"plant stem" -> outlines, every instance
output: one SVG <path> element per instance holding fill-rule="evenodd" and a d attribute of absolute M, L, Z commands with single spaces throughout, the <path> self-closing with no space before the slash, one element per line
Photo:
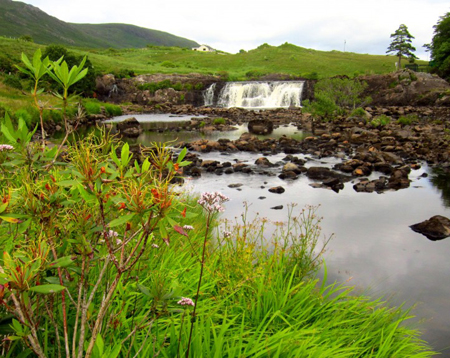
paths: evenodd
<path fill-rule="evenodd" d="M 187 349 L 185 357 L 188 358 L 189 356 L 190 350 L 190 346 L 192 338 L 193 329 L 196 318 L 196 313 L 201 284 L 203 275 L 205 259 L 206 245 L 210 227 L 211 220 L 212 216 L 210 211 L 208 214 L 206 222 L 206 228 L 205 235 L 203 243 L 203 247 L 201 264 L 201 268 L 199 278 L 195 300 L 194 308 L 193 310 L 191 322 L 190 331 L 188 342 Z"/>

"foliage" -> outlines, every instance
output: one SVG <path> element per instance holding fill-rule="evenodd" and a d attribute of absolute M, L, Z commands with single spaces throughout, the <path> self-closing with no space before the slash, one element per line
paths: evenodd
<path fill-rule="evenodd" d="M 122 110 L 120 106 L 108 103 L 104 103 L 104 108 L 107 115 L 113 117 L 122 115 Z"/>
<path fill-rule="evenodd" d="M 403 56 L 404 56 L 410 59 L 417 59 L 413 52 L 417 50 L 411 45 L 411 41 L 415 38 L 410 34 L 406 25 L 401 24 L 397 30 L 391 35 L 392 41 L 387 50 L 386 53 L 394 53 L 398 58 L 397 69 L 401 69 L 401 60 Z"/>
<path fill-rule="evenodd" d="M 222 125 L 226 124 L 226 119 L 221 117 L 217 118 L 214 118 L 212 122 L 215 125 Z"/>
<path fill-rule="evenodd" d="M 91 96 L 94 92 L 96 83 L 95 82 L 97 75 L 97 71 L 95 71 L 93 66 L 91 62 L 87 56 L 78 56 L 71 52 L 66 48 L 60 45 L 50 45 L 45 48 L 43 53 L 43 57 L 48 57 L 52 61 L 56 61 L 63 57 L 69 68 L 79 65 L 83 60 L 84 67 L 87 71 L 84 77 L 70 88 L 70 94 L 76 93 L 78 94 L 82 94 L 85 96 Z M 57 82 L 50 86 L 54 90 L 58 90 Z"/>
<path fill-rule="evenodd" d="M 23 88 L 19 77 L 16 74 L 6 75 L 3 81 L 4 84 L 13 88 L 21 90 Z"/>
<path fill-rule="evenodd" d="M 19 37 L 18 40 L 28 42 L 34 42 L 34 41 L 32 37 L 33 36 L 27 35 L 23 35 Z"/>
<path fill-rule="evenodd" d="M 389 124 L 391 119 L 389 116 L 383 115 L 381 115 L 376 117 L 371 121 L 371 125 L 374 127 L 383 127 Z"/>
<path fill-rule="evenodd" d="M 333 78 L 329 79 L 319 80 L 316 84 L 314 91 L 314 101 L 305 101 L 302 103 L 305 112 L 311 113 L 315 117 L 320 117 L 324 119 L 331 119 L 336 114 L 344 113 L 347 107 L 351 107 L 354 109 L 358 106 L 367 104 L 371 101 L 370 97 L 363 98 L 362 95 L 367 86 L 367 83 L 357 79 L 341 78 Z"/>
<path fill-rule="evenodd" d="M 350 115 L 352 116 L 359 117 L 367 117 L 367 113 L 362 107 L 358 107 L 353 110 Z"/>
<path fill-rule="evenodd" d="M 431 51 L 431 62 L 433 66 L 433 71 L 438 73 L 442 77 L 448 80 L 450 79 L 450 12 L 448 12 L 443 16 L 442 16 L 434 27 L 434 35 L 431 43 L 429 47 Z"/>
<path fill-rule="evenodd" d="M 400 116 L 397 122 L 402 125 L 410 125 L 418 122 L 419 121 L 419 117 L 417 115 L 413 114 L 409 114 L 405 116 Z"/>
<path fill-rule="evenodd" d="M 95 114 L 100 114 L 101 112 L 101 104 L 95 101 L 84 101 L 83 104 L 85 110 L 88 115 Z"/>

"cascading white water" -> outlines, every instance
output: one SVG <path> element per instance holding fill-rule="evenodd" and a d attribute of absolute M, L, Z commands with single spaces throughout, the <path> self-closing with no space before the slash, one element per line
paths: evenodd
<path fill-rule="evenodd" d="M 252 109 L 285 108 L 292 106 L 297 107 L 301 107 L 301 97 L 304 81 L 272 81 L 270 82 L 229 82 L 223 87 L 218 96 L 217 106 L 226 108 L 237 107 Z M 206 90 L 204 95 L 205 101 L 205 105 L 214 105 L 214 99 L 215 83 Z"/>
<path fill-rule="evenodd" d="M 212 106 L 214 103 L 214 96 L 216 87 L 216 83 L 214 83 L 206 89 L 203 94 L 204 100 L 204 105 L 207 106 Z"/>

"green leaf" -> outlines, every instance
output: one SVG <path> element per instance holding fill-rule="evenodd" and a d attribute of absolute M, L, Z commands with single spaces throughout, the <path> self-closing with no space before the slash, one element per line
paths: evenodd
<path fill-rule="evenodd" d="M 19 219 L 14 217 L 6 216 L 0 216 L 0 219 L 7 222 L 15 224 L 16 224 L 23 222 Z"/>
<path fill-rule="evenodd" d="M 129 144 L 127 143 L 125 143 L 122 148 L 121 153 L 121 163 L 123 168 L 126 167 L 129 161 Z"/>
<path fill-rule="evenodd" d="M 187 153 L 187 149 L 185 146 L 182 151 L 180 153 L 177 159 L 177 163 L 179 164 L 183 160 Z"/>
<path fill-rule="evenodd" d="M 153 296 L 150 292 L 148 288 L 140 284 L 137 284 L 137 286 L 142 293 L 146 296 L 150 297 L 154 297 Z"/>
<path fill-rule="evenodd" d="M 111 228 L 114 227 L 124 224 L 129 221 L 133 218 L 135 214 L 127 214 L 111 221 L 108 226 Z"/>
<path fill-rule="evenodd" d="M 100 358 L 103 354 L 104 348 L 104 343 L 102 338 L 100 334 L 98 334 L 96 338 L 95 345 L 96 346 L 98 350 L 99 356 Z"/>
<path fill-rule="evenodd" d="M 116 344 L 113 348 L 112 350 L 106 358 L 117 358 L 121 350 L 122 346 L 120 344 Z"/>
<path fill-rule="evenodd" d="M 75 257 L 69 256 L 64 256 L 54 261 L 48 265 L 48 268 L 52 268 L 67 267 L 74 263 Z"/>
<path fill-rule="evenodd" d="M 80 184 L 80 182 L 76 180 L 65 180 L 55 183 L 59 186 L 65 187 L 69 187 L 76 186 Z"/>
<path fill-rule="evenodd" d="M 49 284 L 45 285 L 42 285 L 31 287 L 29 290 L 34 292 L 44 294 L 48 294 L 57 293 L 65 289 L 65 287 L 61 285 L 53 284 Z"/>

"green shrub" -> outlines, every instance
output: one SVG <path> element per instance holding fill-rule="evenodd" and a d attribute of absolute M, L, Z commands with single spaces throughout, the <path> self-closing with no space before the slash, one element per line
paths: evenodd
<path fill-rule="evenodd" d="M 389 116 L 383 115 L 381 115 L 376 117 L 371 121 L 371 125 L 374 127 L 381 127 L 385 126 L 389 124 L 391 119 Z"/>
<path fill-rule="evenodd" d="M 319 117 L 325 120 L 329 120 L 333 118 L 335 114 L 339 109 L 331 98 L 324 93 L 318 92 L 315 96 L 315 100 L 311 102 L 308 100 L 303 101 L 302 106 L 303 104 L 303 111 L 310 114 L 314 117 Z"/>
<path fill-rule="evenodd" d="M 396 122 L 402 125 L 410 125 L 419 121 L 419 117 L 415 114 L 409 114 L 405 116 L 401 116 Z"/>
<path fill-rule="evenodd" d="M 3 81 L 4 84 L 6 85 L 17 89 L 22 90 L 23 88 L 22 84 L 19 78 L 16 74 L 6 75 Z"/>
<path fill-rule="evenodd" d="M 222 125 L 226 124 L 226 119 L 221 117 L 217 118 L 214 118 L 212 123 L 215 125 Z"/>
<path fill-rule="evenodd" d="M 267 73 L 261 70 L 257 69 L 253 69 L 246 72 L 245 75 L 248 79 L 258 79 L 267 74 Z"/>
<path fill-rule="evenodd" d="M 104 108 L 106 112 L 109 116 L 118 116 L 122 115 L 122 110 L 120 106 L 115 105 L 107 103 L 105 103 L 104 106 Z"/>
<path fill-rule="evenodd" d="M 26 109 L 20 108 L 22 109 L 18 109 L 14 114 L 14 118 L 15 117 L 17 121 L 20 117 L 21 118 L 24 120 L 28 127 L 31 127 L 33 124 L 33 117 Z"/>
<path fill-rule="evenodd" d="M 101 107 L 99 103 L 93 102 L 85 102 L 84 104 L 84 108 L 86 112 L 88 115 L 95 114 L 100 114 L 101 112 Z"/>
<path fill-rule="evenodd" d="M 351 116 L 358 117 L 367 117 L 367 113 L 362 107 L 358 107 L 351 112 Z"/>
<path fill-rule="evenodd" d="M 195 90 L 203 90 L 204 88 L 204 84 L 202 83 L 198 83 L 194 86 Z"/>
<path fill-rule="evenodd" d="M 206 124 L 203 120 L 201 123 L 200 121 L 199 127 L 201 128 L 205 126 Z"/>
<path fill-rule="evenodd" d="M 169 68 L 175 68 L 179 66 L 171 61 L 163 61 L 161 64 L 162 67 Z"/>

